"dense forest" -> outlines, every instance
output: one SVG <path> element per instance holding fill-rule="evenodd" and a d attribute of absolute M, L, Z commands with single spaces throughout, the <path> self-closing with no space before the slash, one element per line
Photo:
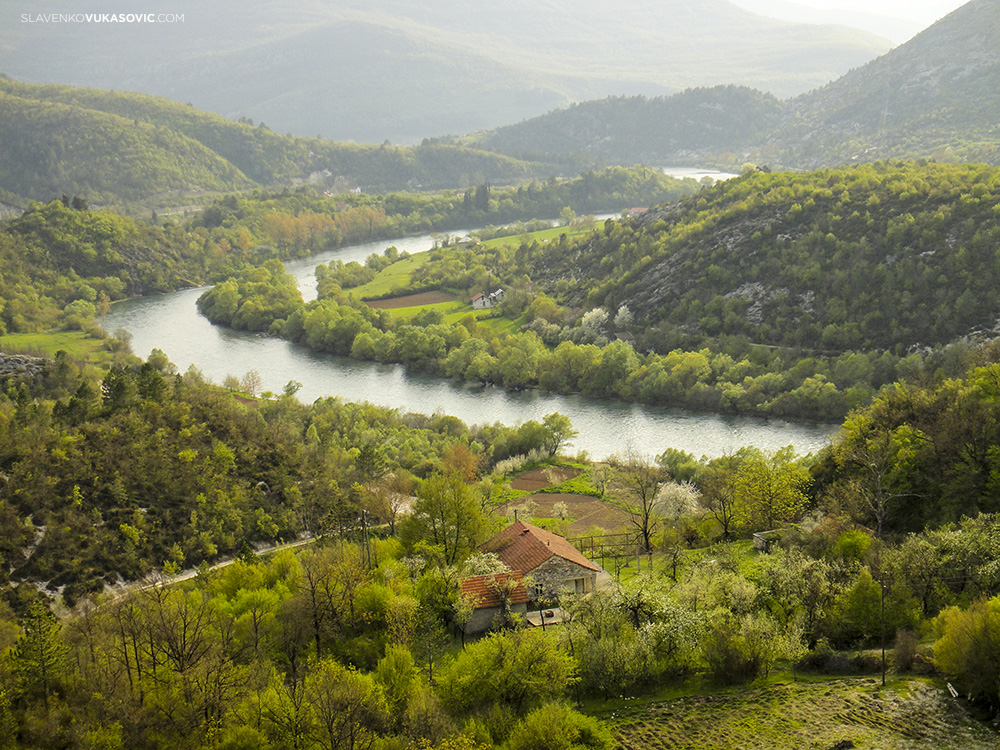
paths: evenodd
<path fill-rule="evenodd" d="M 752 172 L 675 206 L 663 206 L 631 222 L 607 224 L 605 231 L 565 252 L 555 246 L 526 248 L 533 279 L 550 288 L 562 287 L 568 305 L 603 306 L 612 311 L 626 303 L 639 323 L 648 329 L 647 340 L 700 345 L 715 337 L 746 336 L 755 343 L 835 351 L 879 348 L 902 353 L 923 346 L 936 346 L 976 332 L 992 330 L 999 314 L 991 287 L 996 276 L 1000 169 L 985 166 L 881 161 L 870 165 L 800 174 Z"/>

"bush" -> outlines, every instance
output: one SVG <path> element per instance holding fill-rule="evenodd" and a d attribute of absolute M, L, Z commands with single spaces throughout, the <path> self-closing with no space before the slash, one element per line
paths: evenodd
<path fill-rule="evenodd" d="M 504 750 L 537 750 L 541 748 L 548 750 L 610 750 L 614 745 L 614 740 L 610 731 L 595 718 L 584 715 L 566 706 L 555 704 L 548 704 L 528 714 L 522 722 L 513 728 Z"/>

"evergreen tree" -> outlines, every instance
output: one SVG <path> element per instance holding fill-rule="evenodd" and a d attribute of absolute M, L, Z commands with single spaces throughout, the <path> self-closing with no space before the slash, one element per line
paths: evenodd
<path fill-rule="evenodd" d="M 66 647 L 59 638 L 60 625 L 54 616 L 43 603 L 37 601 L 32 603 L 22 625 L 23 632 L 14 645 L 12 659 L 23 697 L 31 699 L 41 696 L 46 706 L 66 667 Z"/>

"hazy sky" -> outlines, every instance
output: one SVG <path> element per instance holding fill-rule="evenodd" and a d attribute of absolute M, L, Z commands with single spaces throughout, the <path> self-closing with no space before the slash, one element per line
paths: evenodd
<path fill-rule="evenodd" d="M 964 4 L 968 0 L 794 0 L 800 4 L 816 8 L 831 9 L 841 8 L 926 21 L 928 25 Z"/>
<path fill-rule="evenodd" d="M 902 43 L 962 5 L 969 0 L 730 0 L 736 4 L 757 13 L 790 21 L 814 23 L 838 23 L 863 29 L 890 39 L 897 44 Z"/>

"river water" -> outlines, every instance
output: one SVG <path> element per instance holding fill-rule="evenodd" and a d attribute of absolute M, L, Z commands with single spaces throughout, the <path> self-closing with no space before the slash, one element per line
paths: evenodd
<path fill-rule="evenodd" d="M 135 353 L 145 359 L 154 348 L 161 349 L 182 372 L 193 366 L 220 385 L 227 375 L 241 376 L 253 368 L 260 374 L 264 389 L 280 394 L 288 382 L 295 380 L 303 385 L 297 396 L 307 404 L 320 397 L 337 396 L 346 401 L 365 401 L 407 412 L 452 414 L 468 424 L 499 423 L 511 425 L 543 417 L 557 411 L 568 416 L 579 435 L 570 443 L 570 451 L 584 450 L 595 459 L 631 451 L 651 457 L 670 447 L 711 458 L 750 444 L 769 451 L 792 444 L 799 453 L 815 452 L 826 444 L 836 426 L 690 413 L 679 410 L 534 392 L 508 392 L 495 388 L 470 385 L 407 372 L 402 366 L 357 361 L 313 351 L 280 339 L 214 326 L 198 313 L 195 302 L 205 288 L 196 288 L 114 304 L 105 324 L 109 332 L 123 327 L 133 335 L 132 346 Z M 286 269 L 297 277 L 305 299 L 315 298 L 314 267 L 334 259 L 362 261 L 373 252 L 381 253 L 389 244 L 414 254 L 432 248 L 434 236 L 423 236 L 357 245 L 286 263 Z M 468 231 L 458 230 L 447 234 L 461 236 Z"/>

